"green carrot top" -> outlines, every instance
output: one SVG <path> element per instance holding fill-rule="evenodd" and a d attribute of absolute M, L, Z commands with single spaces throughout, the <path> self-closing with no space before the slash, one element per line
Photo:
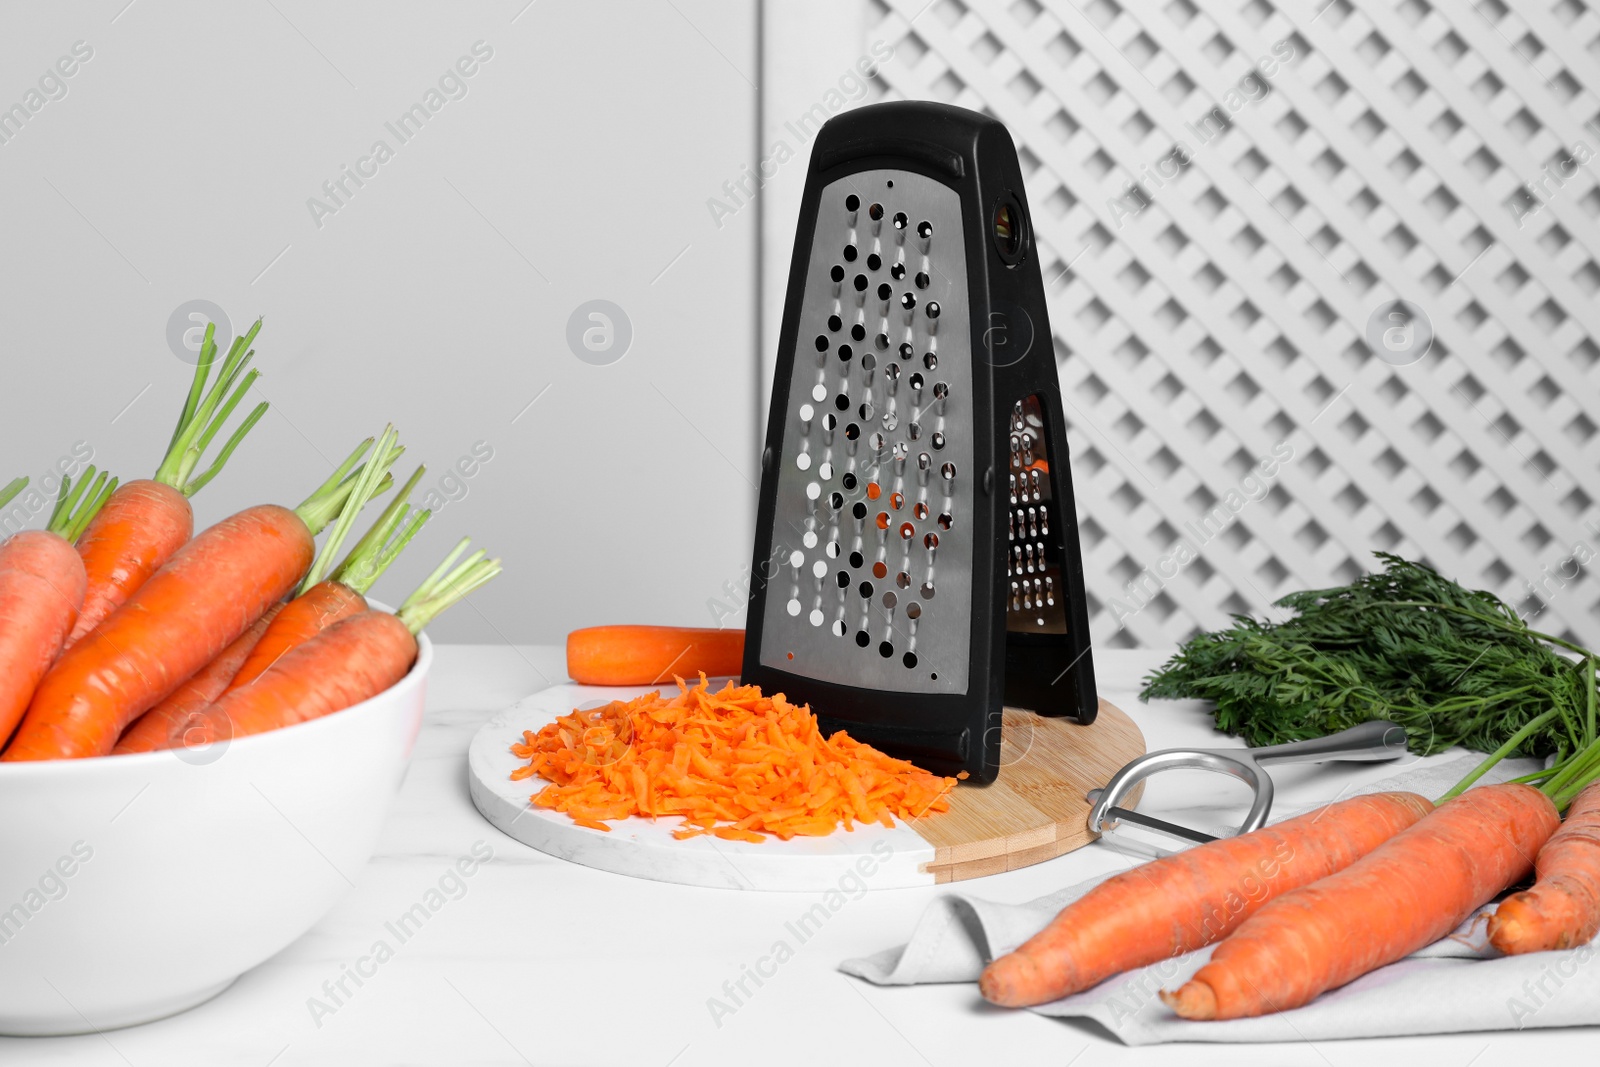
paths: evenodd
<path fill-rule="evenodd" d="M 208 389 L 207 384 L 217 353 L 214 322 L 207 325 L 200 355 L 183 411 L 163 460 L 153 478 L 190 497 L 218 474 L 244 437 L 264 415 L 269 405 L 264 401 L 256 405 L 229 437 L 211 465 L 203 473 L 194 473 L 207 448 L 240 403 L 258 376 L 259 371 L 246 369 L 255 352 L 249 347 L 262 325 L 259 317 L 246 334 L 235 339 L 222 363 L 217 379 Z"/>
<path fill-rule="evenodd" d="M 415 635 L 445 610 L 499 574 L 503 570 L 500 559 L 488 559 L 486 551 L 480 550 L 457 563 L 470 543 L 470 538 L 462 538 L 436 569 L 399 608 L 396 614 Z"/>
<path fill-rule="evenodd" d="M 90 465 L 76 483 L 70 476 L 63 476 L 57 500 L 45 529 L 57 534 L 70 542 L 75 542 L 118 486 L 118 479 L 109 477 L 103 470 L 96 476 L 96 468 Z"/>
<path fill-rule="evenodd" d="M 389 470 L 406 449 L 398 445 L 396 432 L 390 425 L 377 440 L 377 448 L 373 451 L 374 438 L 367 438 L 336 468 L 332 475 L 295 509 L 314 537 L 345 511 L 347 504 L 355 503 L 345 522 L 351 523 L 364 505 L 393 486 Z M 365 463 L 360 463 L 370 449 L 373 457 Z"/>
<path fill-rule="evenodd" d="M 28 477 L 19 477 L 0 488 L 0 507 L 4 507 L 26 487 L 29 481 Z"/>

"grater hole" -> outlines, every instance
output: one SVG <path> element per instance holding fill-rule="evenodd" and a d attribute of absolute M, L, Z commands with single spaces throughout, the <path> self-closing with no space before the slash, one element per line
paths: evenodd
<path fill-rule="evenodd" d="M 889 528 L 890 522 L 890 517 L 887 512 L 880 512 L 875 519 L 878 530 L 885 531 Z"/>
<path fill-rule="evenodd" d="M 853 284 L 854 288 L 857 292 L 864 292 L 868 287 L 869 281 L 865 275 L 861 274 L 856 276 Z"/>
<path fill-rule="evenodd" d="M 828 566 L 825 561 L 817 560 L 813 566 L 813 574 L 817 579 L 821 579 L 825 578 L 828 568 Z"/>
<path fill-rule="evenodd" d="M 831 462 L 824 461 L 818 468 L 818 477 L 825 481 L 832 479 L 834 469 Z"/>
<path fill-rule="evenodd" d="M 849 344 L 842 344 L 838 347 L 837 354 L 839 359 L 843 362 L 849 362 L 853 357 L 853 350 Z M 819 337 L 819 341 L 824 341 L 827 339 Z"/>
<path fill-rule="evenodd" d="M 881 580 L 887 577 L 887 565 L 882 561 L 878 561 L 873 564 L 872 571 L 874 577 Z"/>
<path fill-rule="evenodd" d="M 876 481 L 868 484 L 866 492 L 869 500 L 876 501 L 881 495 L 881 487 Z"/>
<path fill-rule="evenodd" d="M 833 559 L 838 558 L 842 550 L 838 541 L 830 541 L 825 548 L 825 553 L 828 558 Z"/>
<path fill-rule="evenodd" d="M 883 641 L 879 647 L 879 652 L 882 658 L 888 659 L 893 657 L 895 651 L 893 645 L 888 641 Z"/>
<path fill-rule="evenodd" d="M 829 348 L 830 342 L 826 335 L 818 335 L 815 339 L 815 346 L 817 351 L 824 352 Z"/>
<path fill-rule="evenodd" d="M 874 221 L 878 221 L 882 219 L 884 214 L 884 210 L 881 204 L 877 203 L 873 203 L 868 210 L 869 218 Z"/>
<path fill-rule="evenodd" d="M 806 488 L 806 493 L 809 500 L 816 500 L 820 497 L 821 488 L 820 484 L 816 482 L 810 482 Z"/>
<path fill-rule="evenodd" d="M 788 659 L 792 661 L 795 657 L 795 655 L 792 651 L 786 654 Z"/>
<path fill-rule="evenodd" d="M 837 315 L 831 315 L 828 320 L 828 329 L 832 332 L 837 332 L 843 327 L 842 319 Z"/>
<path fill-rule="evenodd" d="M 826 399 L 827 395 L 827 390 L 825 386 L 819 383 L 814 388 L 812 394 L 814 400 L 820 402 Z"/>
<path fill-rule="evenodd" d="M 900 535 L 903 539 L 908 541 L 914 536 L 915 530 L 914 525 L 908 522 L 902 524 L 900 528 Z"/>
<path fill-rule="evenodd" d="M 796 617 L 801 613 L 802 605 L 798 599 L 789 599 L 787 606 L 788 614 L 792 617 Z"/>
<path fill-rule="evenodd" d="M 870 581 L 862 581 L 858 588 L 859 595 L 865 600 L 870 600 L 874 592 L 874 587 Z"/>
<path fill-rule="evenodd" d="M 926 272 L 919 272 L 915 277 L 915 284 L 918 289 L 927 289 L 931 280 Z M 834 279 L 837 281 L 842 279 Z"/>
<path fill-rule="evenodd" d="M 874 409 L 870 402 L 863 402 L 858 409 L 861 419 L 870 421 L 874 416 Z"/>
<path fill-rule="evenodd" d="M 897 212 L 893 217 L 893 224 L 896 230 L 903 230 L 908 226 L 909 222 L 907 215 L 903 212 Z"/>
<path fill-rule="evenodd" d="M 902 571 L 896 574 L 895 582 L 898 587 L 902 589 L 906 589 L 910 587 L 911 583 L 910 575 L 906 572 Z M 913 603 L 912 607 L 916 607 Z"/>
<path fill-rule="evenodd" d="M 832 510 L 836 512 L 843 506 L 844 500 L 842 494 L 835 492 L 830 496 L 829 503 Z"/>
<path fill-rule="evenodd" d="M 908 310 L 912 310 L 916 305 L 916 298 L 913 293 L 907 292 L 902 295 L 900 302 L 903 309 Z"/>
<path fill-rule="evenodd" d="M 931 438 L 932 446 L 935 450 L 940 450 L 944 448 L 946 442 L 945 435 L 940 431 L 935 431 Z"/>
<path fill-rule="evenodd" d="M 854 490 L 859 482 L 854 472 L 848 472 L 843 475 L 841 480 L 842 484 L 846 490 Z"/>
<path fill-rule="evenodd" d="M 891 590 L 884 592 L 882 598 L 882 602 L 885 608 L 891 610 L 897 607 L 898 599 L 895 593 Z"/>
<path fill-rule="evenodd" d="M 835 284 L 842 283 L 845 276 L 845 271 L 842 265 L 835 264 L 831 269 L 830 278 Z"/>
<path fill-rule="evenodd" d="M 847 244 L 842 251 L 843 258 L 848 262 L 854 262 L 858 255 L 858 251 L 854 245 Z"/>
<path fill-rule="evenodd" d="M 848 572 L 842 570 L 837 573 L 836 580 L 839 588 L 844 589 L 850 586 L 851 578 Z"/>
<path fill-rule="evenodd" d="M 851 567 L 858 569 L 864 565 L 864 558 L 861 552 L 857 551 L 853 551 L 848 559 Z M 842 585 L 848 587 L 848 581 L 841 583 Z"/>
<path fill-rule="evenodd" d="M 924 220 L 918 224 L 917 231 L 918 236 L 924 239 L 931 238 L 934 229 L 929 221 Z"/>
<path fill-rule="evenodd" d="M 872 353 L 866 353 L 862 355 L 861 364 L 863 371 L 869 373 L 875 369 L 876 365 L 876 359 Z"/>
<path fill-rule="evenodd" d="M 930 319 L 937 319 L 940 314 L 940 306 L 937 301 L 930 301 L 926 308 L 926 316 Z"/>
<path fill-rule="evenodd" d="M 919 520 L 925 520 L 929 514 L 929 509 L 926 503 L 918 501 L 913 510 L 915 517 Z"/>
<path fill-rule="evenodd" d="M 860 426 L 856 423 L 851 423 L 846 426 L 844 433 L 847 440 L 851 441 L 855 441 L 859 439 L 861 431 Z M 846 407 L 848 402 L 848 398 L 841 394 L 841 399 L 846 401 Z"/>
<path fill-rule="evenodd" d="M 920 618 L 922 613 L 922 608 L 920 604 L 913 602 L 906 606 L 906 614 L 909 619 L 916 620 Z"/>
<path fill-rule="evenodd" d="M 887 283 L 881 283 L 878 288 L 877 293 L 878 298 L 883 301 L 887 301 L 891 298 L 893 291 L 891 286 Z"/>
<path fill-rule="evenodd" d="M 868 256 L 867 263 L 868 269 L 872 271 L 876 271 L 880 269 L 882 264 L 881 258 L 877 253 L 873 253 Z"/>
<path fill-rule="evenodd" d="M 908 669 L 913 669 L 917 666 L 918 658 L 914 652 L 907 652 L 903 658 L 904 666 Z"/>
<path fill-rule="evenodd" d="M 854 212 L 858 210 L 860 205 L 860 201 L 858 196 L 852 193 L 846 197 L 845 204 L 847 211 Z"/>
<path fill-rule="evenodd" d="M 906 268 L 905 264 L 901 262 L 897 262 L 890 267 L 890 274 L 893 279 L 897 281 L 903 279 L 906 273 Z"/>
<path fill-rule="evenodd" d="M 913 421 L 908 425 L 908 433 L 911 440 L 919 440 L 922 430 L 920 423 Z"/>
<path fill-rule="evenodd" d="M 937 548 L 940 542 L 937 533 L 930 532 L 924 536 L 924 546 L 930 550 L 933 550 Z"/>
<path fill-rule="evenodd" d="M 796 458 L 796 464 L 799 470 L 804 471 L 809 470 L 812 464 L 812 459 L 810 453 L 806 452 L 801 452 Z"/>
<path fill-rule="evenodd" d="M 924 367 L 930 371 L 936 370 L 938 366 L 937 354 L 929 352 L 924 355 L 923 361 Z M 936 399 L 940 398 L 936 391 Z"/>
<path fill-rule="evenodd" d="M 838 637 L 844 637 L 847 631 L 846 626 L 843 620 L 836 620 L 831 628 L 832 633 Z"/>
<path fill-rule="evenodd" d="M 862 648 L 866 648 L 870 646 L 871 642 L 871 637 L 869 633 L 864 630 L 857 632 L 855 639 L 858 646 Z"/>
<path fill-rule="evenodd" d="M 940 528 L 947 531 L 951 529 L 953 525 L 953 517 L 949 512 L 941 513 L 938 519 L 938 524 Z"/>
<path fill-rule="evenodd" d="M 835 397 L 835 405 L 838 410 L 842 412 L 848 410 L 850 406 L 850 399 L 847 394 L 841 393 Z"/>
<path fill-rule="evenodd" d="M 898 510 L 904 505 L 904 496 L 901 492 L 896 492 L 891 495 L 891 506 L 894 510 Z"/>
<path fill-rule="evenodd" d="M 818 542 L 817 534 L 813 531 L 809 530 L 803 535 L 802 542 L 807 549 L 811 549 L 815 548 Z"/>
<path fill-rule="evenodd" d="M 914 354 L 913 346 L 908 342 L 903 342 L 898 349 L 899 355 L 902 360 L 910 360 Z"/>
<path fill-rule="evenodd" d="M 809 616 L 809 621 L 813 627 L 820 627 L 824 621 L 824 617 L 823 612 L 819 609 L 813 609 Z"/>
<path fill-rule="evenodd" d="M 888 349 L 890 341 L 886 334 L 880 333 L 875 337 L 875 345 L 880 351 Z"/>
<path fill-rule="evenodd" d="M 865 339 L 866 334 L 864 324 L 857 323 L 852 326 L 850 333 L 853 340 L 859 342 Z"/>
<path fill-rule="evenodd" d="M 925 600 L 930 600 L 934 599 L 935 593 L 934 583 L 930 580 L 924 582 L 920 590 L 921 597 Z"/>

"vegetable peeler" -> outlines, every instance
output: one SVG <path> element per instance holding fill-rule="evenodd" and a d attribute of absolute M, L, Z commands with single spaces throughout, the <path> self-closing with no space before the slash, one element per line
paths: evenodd
<path fill-rule="evenodd" d="M 1341 760 L 1378 761 L 1396 758 L 1406 752 L 1406 733 L 1402 727 L 1386 720 L 1374 720 L 1320 738 L 1263 747 L 1239 749 L 1168 749 L 1149 753 L 1127 764 L 1101 789 L 1092 790 L 1086 795 L 1092 806 L 1088 818 L 1089 830 L 1098 835 L 1124 821 L 1195 843 L 1208 843 L 1217 837 L 1120 806 L 1122 801 L 1137 784 L 1159 772 L 1177 769 L 1199 769 L 1225 774 L 1246 782 L 1254 791 L 1254 800 L 1247 816 L 1231 837 L 1250 832 L 1265 826 L 1274 798 L 1274 783 L 1263 767 L 1268 764 L 1318 762 Z"/>
<path fill-rule="evenodd" d="M 1002 123 L 972 111 L 924 101 L 893 101 L 859 108 L 830 119 L 816 136 L 803 196 L 781 329 L 762 468 L 742 679 L 812 705 L 825 731 L 839 730 L 932 771 L 988 783 L 998 774 L 1004 705 L 1091 723 L 1098 709 L 1055 350 L 1016 148 Z"/>

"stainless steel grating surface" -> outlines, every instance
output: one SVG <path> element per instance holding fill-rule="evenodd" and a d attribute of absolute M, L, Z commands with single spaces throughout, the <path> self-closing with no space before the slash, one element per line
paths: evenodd
<path fill-rule="evenodd" d="M 1367 566 L 1373 548 L 1414 556 L 1525 607 L 1538 628 L 1600 642 L 1600 583 L 1586 576 L 1600 542 L 1597 364 L 1600 360 L 1600 159 L 1600 12 L 1582 0 L 1534 3 L 1316 0 L 1116 3 L 1111 0 L 869 0 L 866 37 L 894 45 L 881 76 L 889 96 L 936 98 L 996 115 L 1013 131 L 1028 179 L 1067 410 L 1094 637 L 1102 647 L 1164 645 L 1298 588 L 1345 581 Z"/>

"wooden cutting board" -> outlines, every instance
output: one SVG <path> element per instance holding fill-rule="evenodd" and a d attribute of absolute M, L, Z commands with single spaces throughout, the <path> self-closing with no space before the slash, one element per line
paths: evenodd
<path fill-rule="evenodd" d="M 1141 731 L 1121 710 L 1102 699 L 1095 723 L 1086 727 L 1009 708 L 1005 711 L 1000 777 L 989 786 L 957 786 L 948 810 L 888 827 L 873 825 L 824 837 L 747 843 L 702 836 L 679 842 L 671 836 L 680 820 L 632 818 L 613 823 L 609 833 L 580 827 L 562 813 L 531 807 L 527 798 L 541 786 L 538 781 L 511 782 L 509 773 L 523 762 L 509 752 L 510 743 L 577 707 L 597 707 L 615 699 L 630 699 L 651 689 L 561 685 L 536 693 L 483 724 L 467 753 L 469 784 L 474 803 L 487 820 L 516 840 L 553 856 L 629 876 L 694 885 L 775 891 L 860 891 L 946 883 L 1013 870 L 1058 856 L 1089 843 L 1087 790 L 1103 785 L 1117 769 L 1146 751 Z"/>

